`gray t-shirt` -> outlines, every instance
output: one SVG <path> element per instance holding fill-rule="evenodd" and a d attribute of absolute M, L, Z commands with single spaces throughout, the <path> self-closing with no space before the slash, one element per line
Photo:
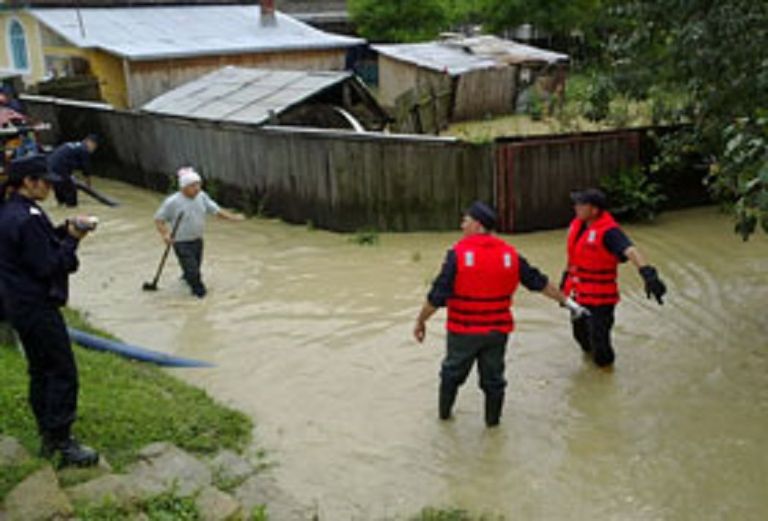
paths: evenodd
<path fill-rule="evenodd" d="M 172 227 L 179 214 L 183 211 L 183 216 L 175 236 L 175 241 L 189 241 L 203 238 L 206 214 L 217 214 L 220 210 L 219 205 L 208 196 L 206 192 L 202 191 L 194 198 L 189 198 L 179 191 L 165 199 L 155 215 L 155 220 L 163 220 Z"/>

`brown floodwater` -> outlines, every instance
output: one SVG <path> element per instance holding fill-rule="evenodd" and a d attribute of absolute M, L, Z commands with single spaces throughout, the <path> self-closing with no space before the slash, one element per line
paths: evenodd
<path fill-rule="evenodd" d="M 430 504 L 505 515 L 510 519 L 595 519 L 638 520 L 767 519 L 768 511 L 768 241 L 763 234 L 744 244 L 732 233 L 731 221 L 712 207 L 667 213 L 651 225 L 627 226 L 629 234 L 655 264 L 669 287 L 668 303 L 661 307 L 645 299 L 638 275 L 627 265 L 620 271 L 623 295 L 614 332 L 618 367 L 609 375 L 586 364 L 570 336 L 567 314 L 546 298 L 521 290 L 516 306 L 519 325 L 508 350 L 508 399 L 501 428 L 488 432 L 482 422 L 482 397 L 473 375 L 459 397 L 455 422 L 441 423 L 436 418 L 437 375 L 444 342 L 442 311 L 430 323 L 424 346 L 411 340 L 412 323 L 445 251 L 459 233 L 382 234 L 377 246 L 360 246 L 341 235 L 256 218 L 241 224 L 211 221 L 207 230 L 204 275 L 211 292 L 203 302 L 189 297 L 172 258 L 156 293 L 141 292 L 141 284 L 152 277 L 162 249 L 151 219 L 162 195 L 99 179 L 96 186 L 125 203 L 114 211 L 87 201 L 83 208 L 103 218 L 97 233 L 81 245 L 82 270 L 73 280 L 72 305 L 87 312 L 95 323 L 134 344 L 215 362 L 215 369 L 176 371 L 178 375 L 254 418 L 256 441 L 277 464 L 270 471 L 278 485 L 304 504 L 314 505 L 323 520 L 403 519 Z M 510 239 L 531 262 L 556 277 L 563 266 L 565 230 L 515 236 Z"/>

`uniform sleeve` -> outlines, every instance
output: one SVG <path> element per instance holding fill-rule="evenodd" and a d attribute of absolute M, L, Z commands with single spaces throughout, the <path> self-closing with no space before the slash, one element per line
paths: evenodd
<path fill-rule="evenodd" d="M 547 285 L 549 281 L 547 276 L 542 273 L 535 267 L 531 266 L 523 256 L 519 256 L 519 271 L 521 284 L 528 290 L 538 292 L 543 290 Z"/>
<path fill-rule="evenodd" d="M 203 192 L 203 200 L 205 207 L 206 212 L 209 214 L 214 214 L 214 215 L 219 213 L 221 209 L 220 207 L 207 193 Z"/>
<path fill-rule="evenodd" d="M 46 224 L 41 218 L 31 218 L 21 225 L 19 240 L 21 251 L 21 261 L 24 266 L 39 279 L 48 279 L 73 273 L 79 268 L 79 262 L 76 253 L 78 241 L 71 236 L 67 235 L 57 240 L 53 240 L 45 228 Z"/>
<path fill-rule="evenodd" d="M 92 167 L 91 158 L 90 154 L 87 149 L 83 146 L 80 150 L 80 162 L 79 160 L 81 170 L 84 175 L 90 177 L 92 173 Z"/>
<path fill-rule="evenodd" d="M 454 284 L 457 270 L 457 263 L 455 251 L 451 249 L 447 252 L 440 272 L 433 282 L 432 287 L 428 295 L 427 299 L 430 304 L 435 307 L 443 307 L 447 304 L 447 300 L 453 295 Z"/>
<path fill-rule="evenodd" d="M 605 232 L 603 239 L 603 243 L 607 250 L 617 257 L 622 262 L 626 262 L 627 258 L 624 253 L 627 249 L 633 245 L 632 241 L 631 241 L 621 228 L 616 227 Z"/>

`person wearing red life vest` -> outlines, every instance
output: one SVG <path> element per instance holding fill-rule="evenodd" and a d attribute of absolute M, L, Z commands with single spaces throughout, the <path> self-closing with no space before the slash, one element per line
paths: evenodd
<path fill-rule="evenodd" d="M 641 276 L 644 280 L 647 297 L 653 296 L 661 306 L 667 288 L 659 277 L 656 268 L 648 264 L 642 254 L 624 233 L 607 209 L 606 196 L 599 190 L 592 188 L 572 193 L 575 215 L 568 232 L 567 249 L 568 264 L 561 283 L 561 291 L 589 310 L 589 315 L 573 318 L 573 335 L 585 354 L 589 355 L 598 367 L 610 368 L 616 359 L 611 343 L 611 331 L 614 321 L 614 310 L 619 301 L 618 274 L 618 265 L 629 260 L 637 267 Z"/>
<path fill-rule="evenodd" d="M 475 202 L 467 211 L 461 225 L 464 237 L 447 252 L 440 274 L 436 278 L 417 318 L 413 334 L 420 344 L 426 336 L 426 322 L 440 307 L 447 306 L 447 346 L 440 373 L 439 416 L 442 420 L 450 419 L 459 388 L 465 381 L 473 366 L 477 361 L 481 388 L 485 395 L 485 420 L 488 427 L 499 425 L 503 405 L 506 383 L 504 375 L 507 338 L 515 327 L 512 311 L 512 298 L 519 284 L 530 290 L 539 292 L 567 307 L 577 316 L 587 313 L 586 309 L 562 294 L 539 270 L 532 266 L 512 246 L 491 233 L 496 225 L 496 216 L 493 210 L 482 202 Z"/>

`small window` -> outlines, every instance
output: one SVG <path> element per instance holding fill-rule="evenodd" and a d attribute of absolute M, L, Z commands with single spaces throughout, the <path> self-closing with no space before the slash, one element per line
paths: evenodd
<path fill-rule="evenodd" d="M 29 61 L 27 47 L 26 36 L 22 24 L 17 20 L 14 19 L 10 21 L 9 28 L 9 35 L 11 56 L 14 69 L 25 71 L 29 69 Z"/>

